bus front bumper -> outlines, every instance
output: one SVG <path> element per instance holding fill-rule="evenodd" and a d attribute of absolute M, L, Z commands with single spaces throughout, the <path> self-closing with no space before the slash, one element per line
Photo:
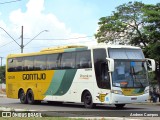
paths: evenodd
<path fill-rule="evenodd" d="M 148 101 L 149 95 L 148 93 L 146 94 L 135 96 L 127 96 L 119 94 L 113 94 L 112 92 L 112 98 L 110 102 L 113 104 L 120 104 L 124 103 L 122 104 L 127 103 L 144 103 Z"/>

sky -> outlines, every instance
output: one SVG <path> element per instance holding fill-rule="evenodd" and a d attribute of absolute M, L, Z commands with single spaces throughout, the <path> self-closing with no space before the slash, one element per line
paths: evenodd
<path fill-rule="evenodd" d="M 117 6 L 130 2 L 127 0 L 0 0 L 0 57 L 3 57 L 3 64 L 5 64 L 5 61 L 8 54 L 21 53 L 20 45 L 21 47 L 21 43 L 22 25 L 23 27 L 23 35 L 24 53 L 41 51 L 40 50 L 45 48 L 58 46 L 69 45 L 90 45 L 97 44 L 96 39 L 95 41 L 94 35 L 98 28 L 98 22 L 100 18 L 106 16 L 110 16 Z M 159 2 L 159 0 L 136 0 L 142 2 L 146 4 L 155 4 Z"/>

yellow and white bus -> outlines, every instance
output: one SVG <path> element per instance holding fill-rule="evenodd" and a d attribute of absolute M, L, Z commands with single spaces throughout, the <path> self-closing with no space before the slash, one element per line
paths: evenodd
<path fill-rule="evenodd" d="M 10 98 L 20 99 L 20 102 L 26 104 L 26 103 L 31 104 L 42 101 L 55 102 L 72 102 L 79 103 L 83 102 L 86 108 L 93 108 L 97 104 L 115 104 L 116 107 L 123 107 L 125 104 L 130 103 L 147 102 L 149 95 L 149 83 L 147 73 L 148 73 L 147 66 L 147 60 L 144 56 L 142 50 L 138 47 L 129 46 L 113 45 L 100 44 L 95 46 L 90 47 L 82 46 L 67 46 L 51 48 L 44 49 L 39 52 L 22 54 L 12 54 L 8 55 L 7 59 L 6 68 L 6 89 L 7 97 Z M 149 66 L 153 71 L 155 68 L 155 64 L 153 59 L 147 59 L 151 61 L 149 62 Z"/>

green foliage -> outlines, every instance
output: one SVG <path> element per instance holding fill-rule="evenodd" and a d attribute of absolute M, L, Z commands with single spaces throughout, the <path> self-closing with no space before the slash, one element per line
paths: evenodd
<path fill-rule="evenodd" d="M 1 66 L 0 69 L 0 76 L 1 82 L 3 82 L 4 84 L 5 80 L 5 66 Z"/>
<path fill-rule="evenodd" d="M 155 71 L 157 82 L 158 80 L 159 87 L 160 85 L 160 68 L 159 70 L 160 66 L 160 3 L 159 3 L 155 5 L 147 5 L 143 8 L 144 14 L 144 20 L 146 23 L 145 27 L 144 25 L 145 32 L 148 37 L 149 40 L 148 45 L 149 46 L 145 47 L 144 51 L 146 56 L 152 58 L 156 60 L 156 73 Z"/>
<path fill-rule="evenodd" d="M 118 6 L 111 16 L 104 17 L 100 18 L 99 27 L 99 29 L 95 36 L 97 38 L 98 42 L 109 42 L 114 43 L 118 42 L 120 44 L 130 44 L 137 45 L 137 42 L 139 46 L 140 41 L 143 45 L 144 46 L 146 46 L 145 37 L 146 39 L 145 33 L 144 35 L 141 31 L 143 24 L 142 17 L 143 19 L 143 13 L 142 9 L 144 6 L 144 4 L 140 2 L 133 2 L 135 3 L 130 2 L 127 4 L 125 4 Z"/>
<path fill-rule="evenodd" d="M 156 42 L 160 42 L 160 3 L 159 3 L 155 5 L 147 5 L 143 8 L 144 16 L 143 20 L 145 21 L 146 25 L 144 26 L 145 32 L 148 36 L 149 42 L 149 44 L 155 44 Z"/>
<path fill-rule="evenodd" d="M 160 61 L 160 42 L 155 43 L 157 44 L 152 44 L 148 46 L 148 51 L 147 51 L 149 55 L 150 58 L 154 58 L 156 61 Z"/>
<path fill-rule="evenodd" d="M 157 81 L 155 77 L 156 77 L 155 74 L 156 73 L 150 72 L 152 73 L 148 73 L 149 81 L 150 85 L 153 86 L 157 84 Z"/>
<path fill-rule="evenodd" d="M 83 118 L 74 118 L 60 117 L 31 117 L 27 118 L 23 117 L 23 120 L 76 120 L 74 119 L 79 120 L 86 120 Z M 20 117 L 5 117 L 7 118 L 3 118 L 3 120 L 22 120 L 22 118 Z M 105 119 L 104 118 L 104 120 L 105 120 Z"/>
<path fill-rule="evenodd" d="M 156 5 L 148 5 L 144 4 L 141 2 L 129 2 L 126 4 L 121 5 L 116 8 L 116 11 L 113 11 L 112 15 L 100 18 L 100 21 L 98 22 L 99 28 L 96 34 L 95 33 L 95 38 L 96 38 L 98 42 L 107 42 L 123 44 L 129 44 L 137 46 L 139 46 L 142 48 L 148 47 L 147 46 L 147 45 L 152 43 L 152 44 L 156 42 L 160 42 L 160 3 L 159 3 Z"/>

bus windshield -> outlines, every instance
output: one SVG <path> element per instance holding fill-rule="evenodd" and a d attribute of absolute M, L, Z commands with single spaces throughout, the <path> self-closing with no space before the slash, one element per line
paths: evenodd
<path fill-rule="evenodd" d="M 145 87 L 149 85 L 147 78 L 147 71 L 146 62 L 138 61 L 129 61 L 119 60 L 115 60 L 115 70 L 112 74 L 113 84 L 113 86 L 118 87 Z"/>
<path fill-rule="evenodd" d="M 120 87 L 145 87 L 149 85 L 147 75 L 147 67 L 144 55 L 141 49 L 122 48 L 121 48 L 109 48 L 109 54 L 110 58 L 114 59 L 115 66 L 114 71 L 112 74 L 112 78 L 113 86 Z"/>

